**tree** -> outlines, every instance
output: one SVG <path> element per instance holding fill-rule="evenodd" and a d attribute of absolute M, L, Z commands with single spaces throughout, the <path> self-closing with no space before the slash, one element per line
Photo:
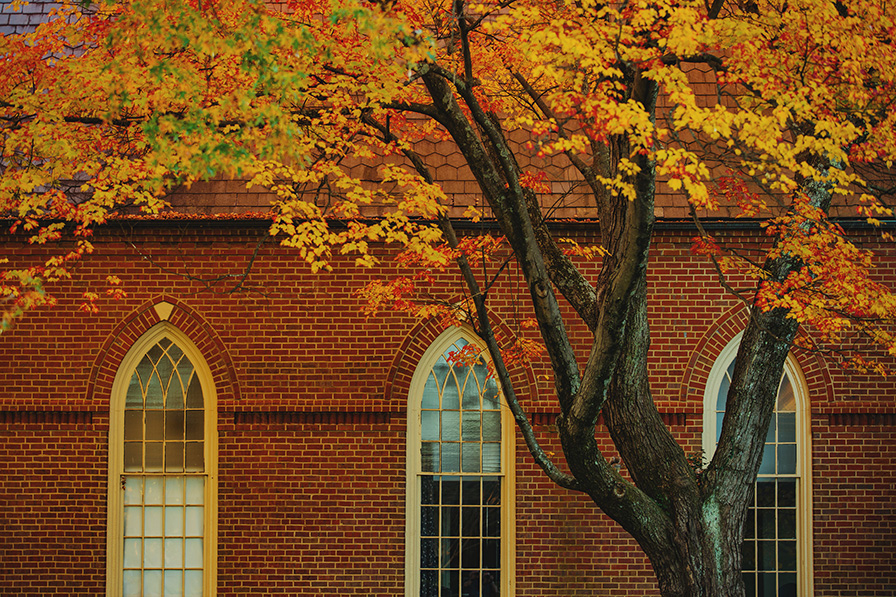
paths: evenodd
<path fill-rule="evenodd" d="M 892 328 L 896 299 L 871 276 L 871 256 L 853 245 L 829 214 L 846 203 L 871 220 L 892 214 L 884 202 L 896 143 L 894 16 L 884 2 L 811 0 L 750 2 L 647 0 L 605 4 L 591 1 L 445 0 L 295 2 L 155 0 L 65 3 L 36 31 L 2 40 L 0 82 L 4 174 L 0 186 L 0 208 L 41 243 L 72 237 L 76 243 L 41 267 L 4 273 L 4 324 L 26 309 L 52 300 L 44 285 L 69 275 L 67 265 L 91 251 L 90 231 L 120 209 L 159 212 L 169 190 L 218 176 L 266 186 L 277 196 L 270 229 L 314 268 L 327 267 L 331 251 L 354 252 L 362 264 L 376 260 L 368 246 L 377 241 L 403 243 L 407 262 L 425 267 L 458 267 L 467 284 L 477 329 L 485 341 L 509 406 L 537 463 L 560 486 L 585 493 L 635 538 L 649 557 L 664 595 L 742 595 L 740 549 L 746 512 L 785 359 L 793 345 L 827 352 L 865 368 L 883 368 L 881 362 L 837 351 L 844 335 L 859 333 L 896 355 Z M 652 401 L 646 365 L 649 342 L 646 284 L 657 185 L 687 194 L 699 233 L 693 249 L 714 262 L 724 285 L 731 270 L 753 277 L 752 289 L 730 287 L 751 311 L 738 355 L 717 452 L 705 469 L 696 469 L 665 427 Z M 488 283 L 471 268 L 495 243 L 456 235 L 440 183 L 414 145 L 425 139 L 452 139 L 478 182 L 487 216 L 495 218 L 529 289 L 535 322 L 552 367 L 567 474 L 541 449 L 510 382 L 504 358 L 517 356 L 496 340 L 488 312 Z M 532 160 L 564 160 L 577 171 L 577 184 L 596 206 L 602 254 L 599 276 L 588 280 L 571 255 L 589 248 L 563 246 L 546 225 L 553 200 L 547 170 L 527 172 L 519 164 Z M 703 230 L 698 214 L 711 213 L 720 201 L 737 203 L 744 216 L 764 219 L 770 246 L 760 259 L 722 247 Z M 374 308 L 389 303 L 430 315 L 451 310 L 412 302 L 413 278 L 368 288 Z M 566 301 L 594 336 L 588 355 L 575 354 L 559 301 Z M 599 451 L 594 431 L 601 414 L 632 478 L 623 478 Z M 380 163 L 381 184 L 372 186 L 349 175 L 346 159 Z M 700 73 L 707 73 L 716 97 L 697 94 Z M 368 204 L 385 210 L 381 218 L 365 218 Z M 467 216 L 483 216 L 472 204 Z"/>

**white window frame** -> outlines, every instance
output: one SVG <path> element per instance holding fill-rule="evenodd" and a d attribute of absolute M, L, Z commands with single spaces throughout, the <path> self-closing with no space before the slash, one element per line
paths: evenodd
<path fill-rule="evenodd" d="M 472 332 L 463 328 L 452 328 L 441 334 L 425 352 L 417 366 L 410 385 L 407 415 L 406 456 L 407 462 L 406 495 L 405 597 L 418 597 L 420 593 L 420 518 L 421 498 L 418 477 L 421 473 L 421 416 L 423 391 L 431 370 L 438 360 L 450 346 L 461 339 L 480 348 L 484 359 L 489 362 L 488 351 L 480 339 Z M 501 401 L 502 422 L 501 461 L 503 479 L 501 495 L 502 504 L 501 521 L 501 577 L 500 594 L 504 597 L 512 597 L 515 593 L 515 459 L 515 421 L 502 396 Z"/>
<path fill-rule="evenodd" d="M 124 417 L 126 397 L 131 378 L 137 366 L 149 350 L 163 339 L 168 338 L 182 350 L 192 364 L 201 384 L 203 394 L 205 435 L 204 446 L 207 480 L 205 488 L 204 536 L 203 595 L 210 597 L 216 593 L 217 515 L 217 407 L 216 392 L 210 368 L 194 342 L 178 328 L 164 320 L 151 328 L 138 339 L 124 357 L 114 379 L 110 399 L 107 541 L 106 597 L 120 597 L 122 589 L 123 561 L 123 502 L 122 479 L 124 475 Z"/>
<path fill-rule="evenodd" d="M 797 593 L 799 597 L 813 596 L 812 501 L 812 489 L 811 466 L 812 457 L 811 434 L 811 414 L 806 380 L 795 358 L 789 354 L 784 366 L 784 372 L 789 377 L 795 398 L 797 458 L 796 466 L 797 492 Z M 704 394 L 702 446 L 707 463 L 712 459 L 716 448 L 716 408 L 719 392 L 727 370 L 735 358 L 742 338 L 742 331 L 730 341 L 718 355 L 708 376 Z"/>

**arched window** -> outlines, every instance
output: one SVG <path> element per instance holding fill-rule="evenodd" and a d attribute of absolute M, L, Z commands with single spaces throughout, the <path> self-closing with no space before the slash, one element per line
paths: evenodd
<path fill-rule="evenodd" d="M 107 594 L 124 596 L 199 597 L 214 594 L 215 492 L 216 413 L 214 388 L 208 368 L 192 342 L 170 324 L 162 323 L 145 334 L 127 354 L 113 384 L 110 424 L 109 539 Z"/>
<path fill-rule="evenodd" d="M 786 363 L 779 385 L 776 407 L 765 441 L 762 459 L 745 525 L 742 564 L 747 597 L 780 597 L 807 596 L 812 594 L 811 500 L 809 411 L 804 379 L 794 359 L 790 356 Z M 739 334 L 721 353 L 710 374 L 705 395 L 703 445 L 707 458 L 711 458 L 719 438 L 737 350 L 741 339 Z"/>
<path fill-rule="evenodd" d="M 450 330 L 441 336 L 425 354 L 413 377 L 408 409 L 407 554 L 406 595 L 428 597 L 513 595 L 513 465 L 514 453 L 512 419 L 505 413 L 497 383 L 489 374 L 484 356 L 480 355 L 472 366 L 453 361 L 450 355 L 475 342 L 457 330 Z"/>

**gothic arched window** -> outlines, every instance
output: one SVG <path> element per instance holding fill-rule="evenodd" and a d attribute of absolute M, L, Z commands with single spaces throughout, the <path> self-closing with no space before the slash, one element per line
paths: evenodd
<path fill-rule="evenodd" d="M 789 597 L 811 595 L 812 578 L 811 567 L 811 494 L 810 469 L 811 455 L 807 398 L 804 380 L 794 359 L 789 357 L 780 380 L 775 410 L 765 441 L 762 459 L 745 525 L 742 558 L 743 575 L 747 597 Z M 712 457 L 720 435 L 740 335 L 723 350 L 710 373 L 705 394 L 703 444 L 707 459 Z"/>
<path fill-rule="evenodd" d="M 475 595 L 485 597 L 513 594 L 513 430 L 510 418 L 505 412 L 498 386 L 489 374 L 484 356 L 479 356 L 472 366 L 455 362 L 450 355 L 475 342 L 455 329 L 442 335 L 424 355 L 412 382 L 408 412 L 408 471 L 407 594 L 425 597 Z"/>
<path fill-rule="evenodd" d="M 216 432 L 214 390 L 208 369 L 192 342 L 166 322 L 144 335 L 125 357 L 113 387 L 110 424 L 109 593 L 126 597 L 200 597 L 214 594 L 214 479 Z"/>

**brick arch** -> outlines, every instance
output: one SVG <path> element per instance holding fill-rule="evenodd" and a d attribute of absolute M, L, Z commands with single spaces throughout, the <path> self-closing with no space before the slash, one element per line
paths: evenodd
<path fill-rule="evenodd" d="M 449 329 L 451 325 L 435 318 L 428 318 L 418 323 L 405 337 L 391 364 L 386 383 L 385 400 L 403 410 L 407 403 L 412 379 L 417 367 L 426 351 L 440 335 Z M 535 386 L 534 374 L 531 369 L 516 361 L 509 366 L 509 372 L 515 392 L 521 402 L 531 397 L 532 390 Z M 515 336 L 509 327 L 494 313 L 489 313 L 493 324 L 494 331 L 500 345 L 504 345 Z"/>
<path fill-rule="evenodd" d="M 749 318 L 749 313 L 743 305 L 736 305 L 720 317 L 709 328 L 698 343 L 689 359 L 681 389 L 680 399 L 702 408 L 704 393 L 710 372 L 719 355 L 734 337 L 745 329 Z M 815 410 L 819 404 L 829 403 L 833 399 L 831 378 L 827 365 L 819 354 L 799 349 L 795 349 L 791 351 L 805 379 L 810 400 L 810 409 Z M 801 329 L 798 333 L 802 335 L 806 333 Z"/>
<path fill-rule="evenodd" d="M 108 401 L 116 374 L 129 350 L 142 335 L 161 322 L 166 321 L 189 337 L 203 356 L 212 374 L 219 407 L 240 400 L 240 392 L 235 369 L 224 344 L 212 327 L 194 310 L 175 297 L 161 295 L 141 305 L 124 318 L 107 337 L 99 351 L 88 378 L 87 399 Z"/>

